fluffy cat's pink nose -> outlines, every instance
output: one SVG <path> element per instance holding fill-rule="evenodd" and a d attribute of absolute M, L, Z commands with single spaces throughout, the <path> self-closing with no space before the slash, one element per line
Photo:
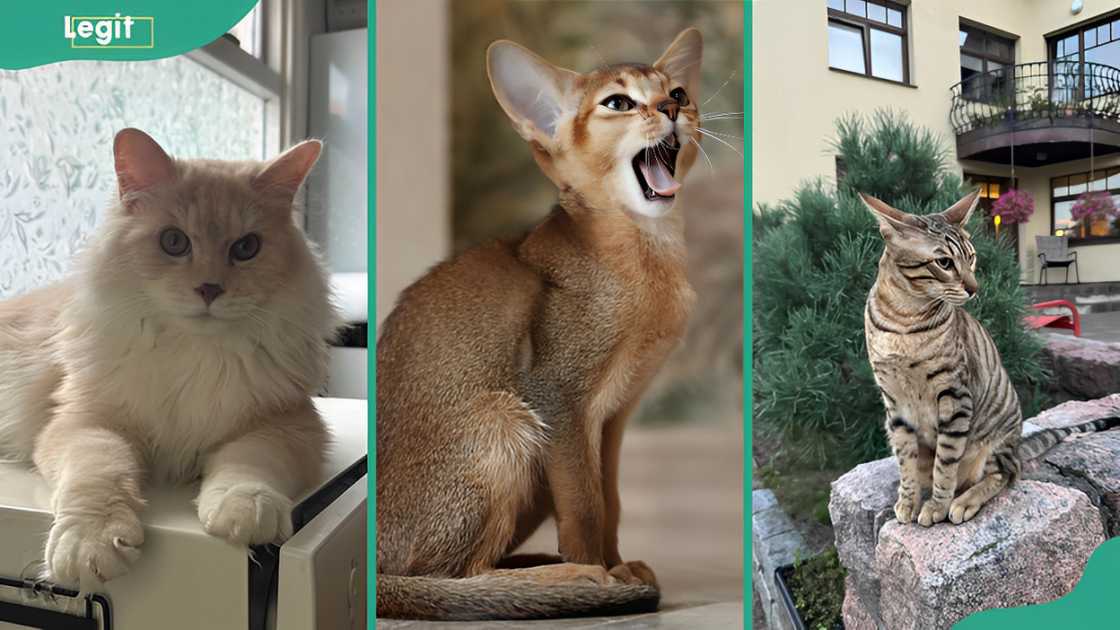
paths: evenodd
<path fill-rule="evenodd" d="M 208 306 L 221 295 L 224 293 L 224 289 L 221 285 L 210 283 L 203 283 L 194 290 L 198 293 L 206 304 Z"/>

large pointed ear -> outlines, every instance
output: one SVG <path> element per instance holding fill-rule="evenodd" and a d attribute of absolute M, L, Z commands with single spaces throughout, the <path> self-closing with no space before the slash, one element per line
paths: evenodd
<path fill-rule="evenodd" d="M 289 197 L 293 197 L 319 158 L 322 148 L 322 142 L 313 139 L 302 142 L 291 148 L 267 163 L 263 170 L 252 179 L 252 187 L 259 192 L 277 192 Z"/>
<path fill-rule="evenodd" d="M 979 200 L 979 190 L 975 190 L 961 199 L 952 206 L 941 213 L 942 217 L 948 222 L 960 226 L 964 226 L 968 221 L 978 204 Z"/>
<path fill-rule="evenodd" d="M 872 196 L 859 192 L 859 197 L 877 220 L 880 227 L 880 232 L 884 238 L 889 239 L 897 235 L 903 234 L 915 228 L 909 214 L 901 211 Z"/>
<path fill-rule="evenodd" d="M 685 86 L 686 91 L 692 100 L 696 100 L 700 92 L 700 70 L 703 45 L 701 33 L 695 27 L 690 27 L 679 34 L 656 62 L 652 66 L 670 76 L 674 81 L 678 81 Z"/>
<path fill-rule="evenodd" d="M 132 210 L 129 195 L 146 191 L 154 187 L 172 182 L 176 177 L 176 169 L 173 161 L 154 139 L 142 131 L 134 128 L 126 128 L 116 134 L 113 145 L 115 168 L 118 180 L 119 194 L 127 209 Z"/>
<path fill-rule="evenodd" d="M 546 148 L 552 145 L 558 123 L 570 109 L 570 99 L 574 84 L 579 75 L 575 72 L 554 66 L 528 49 L 508 40 L 498 40 L 487 48 L 487 70 L 492 89 L 499 104 L 512 121 L 517 132 L 527 141 L 536 141 Z"/>

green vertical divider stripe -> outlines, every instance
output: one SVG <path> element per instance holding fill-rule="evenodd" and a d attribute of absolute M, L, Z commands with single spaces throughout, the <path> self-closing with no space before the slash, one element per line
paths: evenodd
<path fill-rule="evenodd" d="M 744 97 L 743 136 L 744 173 L 743 264 L 744 273 L 743 286 L 744 349 L 743 353 L 743 415 L 744 523 L 743 531 L 744 628 L 752 628 L 752 589 L 753 569 L 751 559 L 751 492 L 753 472 L 750 465 L 752 449 L 752 352 L 752 330 L 750 324 L 752 317 L 752 227 L 751 214 L 753 205 L 751 172 L 753 157 L 751 149 L 752 95 L 752 20 L 753 2 L 746 2 L 744 7 L 743 86 Z"/>
<path fill-rule="evenodd" d="M 376 0 L 370 0 L 367 6 L 368 30 L 367 55 L 368 63 L 368 126 L 369 130 L 367 178 L 370 193 L 367 201 L 369 210 L 367 265 L 368 301 L 369 323 L 374 323 L 373 344 L 367 344 L 368 379 L 368 400 L 373 403 L 368 408 L 369 419 L 368 436 L 368 457 L 372 465 L 368 467 L 367 482 L 368 503 L 367 546 L 368 587 L 367 628 L 376 628 L 376 407 L 376 316 L 377 310 L 376 275 L 376 200 L 377 182 L 376 177 L 377 147 L 376 101 L 377 89 L 376 42 Z M 367 328 L 367 340 L 371 337 Z"/>
<path fill-rule="evenodd" d="M 106 60 L 125 61 L 148 60 L 178 55 L 204 46 L 224 34 L 257 4 L 257 0 L 208 0 L 155 2 L 140 0 L 84 0 L 80 2 L 6 2 L 4 8 L 5 23 L 11 25 L 0 48 L 0 68 L 15 70 L 68 60 Z M 104 46 L 98 45 L 88 38 L 77 40 L 68 39 L 65 34 L 67 22 L 73 23 L 78 17 L 112 18 L 119 15 L 122 19 L 129 16 L 144 24 L 135 26 L 134 41 L 116 40 Z"/>

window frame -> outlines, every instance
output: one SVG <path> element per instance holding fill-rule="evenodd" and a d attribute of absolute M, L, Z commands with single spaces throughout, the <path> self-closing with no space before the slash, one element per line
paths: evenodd
<path fill-rule="evenodd" d="M 1056 205 L 1061 202 L 1074 201 L 1083 193 L 1060 195 L 1054 194 L 1056 180 L 1066 179 L 1068 188 L 1069 178 L 1077 176 L 1086 176 L 1085 186 L 1087 191 L 1091 191 L 1092 181 L 1089 177 L 1091 173 L 1102 173 L 1105 179 L 1105 188 L 1093 192 L 1103 192 L 1113 196 L 1120 196 L 1120 186 L 1113 188 L 1108 188 L 1107 180 L 1111 175 L 1120 175 L 1120 165 L 1107 167 L 1093 171 L 1079 171 L 1053 176 L 1048 179 L 1050 202 L 1050 227 L 1049 234 L 1053 235 L 1056 229 Z M 1087 246 L 1120 243 L 1120 234 L 1107 236 L 1090 236 L 1082 237 L 1068 235 L 1070 246 Z"/>
<path fill-rule="evenodd" d="M 862 42 L 865 71 L 862 73 L 832 66 L 830 61 L 828 68 L 834 71 L 912 87 L 910 77 L 908 25 L 908 6 L 888 0 L 863 0 L 900 12 L 902 27 L 896 27 L 873 20 L 865 16 L 858 16 L 826 6 L 827 12 L 827 23 L 830 28 L 833 23 L 860 29 Z M 902 67 L 902 81 L 873 75 L 871 48 L 871 28 L 901 37 Z"/>
<path fill-rule="evenodd" d="M 1085 100 L 1085 65 L 1086 61 L 1085 32 L 1113 22 L 1120 21 L 1120 8 L 1093 17 L 1083 21 L 1043 35 L 1046 45 L 1048 72 L 1052 78 L 1055 71 L 1055 65 L 1061 61 L 1057 54 L 1057 47 L 1059 42 L 1076 34 L 1078 44 L 1076 61 L 1068 61 L 1064 63 L 1077 63 L 1079 70 L 1077 80 L 1076 93 L 1073 98 L 1077 101 Z M 1113 36 L 1109 43 L 1120 40 L 1120 36 Z M 1098 43 L 1089 48 L 1093 48 L 1103 45 Z"/>
<path fill-rule="evenodd" d="M 1020 38 L 1018 35 L 963 18 L 959 18 L 959 32 L 968 29 L 983 35 L 982 52 L 968 50 L 958 43 L 958 56 L 967 55 L 981 60 L 982 64 L 981 74 L 985 74 L 991 71 L 989 63 L 1001 64 L 1006 69 L 1011 70 L 1003 81 L 1012 81 L 1004 85 L 1013 85 L 1017 51 Z M 996 38 L 1010 42 L 1010 55 L 1007 59 L 987 52 L 988 38 Z M 993 102 L 996 92 L 992 91 L 979 98 L 973 98 L 963 87 L 964 78 L 962 78 L 961 97 L 968 101 L 985 104 Z"/>
<path fill-rule="evenodd" d="M 326 25 L 322 15 L 323 2 L 299 0 L 260 0 L 257 9 L 258 32 L 255 45 L 260 55 L 249 54 L 230 39 L 223 36 L 201 48 L 184 53 L 188 57 L 245 89 L 265 99 L 265 158 L 273 156 L 307 136 L 310 100 L 309 87 L 310 44 L 312 35 L 326 32 Z M 306 203 L 300 203 L 299 222 L 306 227 Z M 303 191 L 300 201 L 306 201 L 306 191 Z"/>

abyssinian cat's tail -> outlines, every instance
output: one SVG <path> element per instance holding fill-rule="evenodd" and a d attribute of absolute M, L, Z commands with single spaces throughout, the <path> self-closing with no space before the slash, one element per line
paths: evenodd
<path fill-rule="evenodd" d="M 377 617 L 431 620 L 464 620 L 529 619 L 629 614 L 651 612 L 657 609 L 660 595 L 657 588 L 649 585 L 578 583 L 548 584 L 511 575 L 483 575 L 458 579 L 423 577 L 407 577 L 379 574 L 376 581 Z"/>
<path fill-rule="evenodd" d="M 1120 426 L 1120 417 L 1106 417 L 1079 424 L 1066 427 L 1045 429 L 1035 432 L 1024 438 L 1019 447 L 1020 459 L 1025 462 L 1037 458 L 1052 448 L 1068 436 L 1074 434 L 1104 431 Z"/>

